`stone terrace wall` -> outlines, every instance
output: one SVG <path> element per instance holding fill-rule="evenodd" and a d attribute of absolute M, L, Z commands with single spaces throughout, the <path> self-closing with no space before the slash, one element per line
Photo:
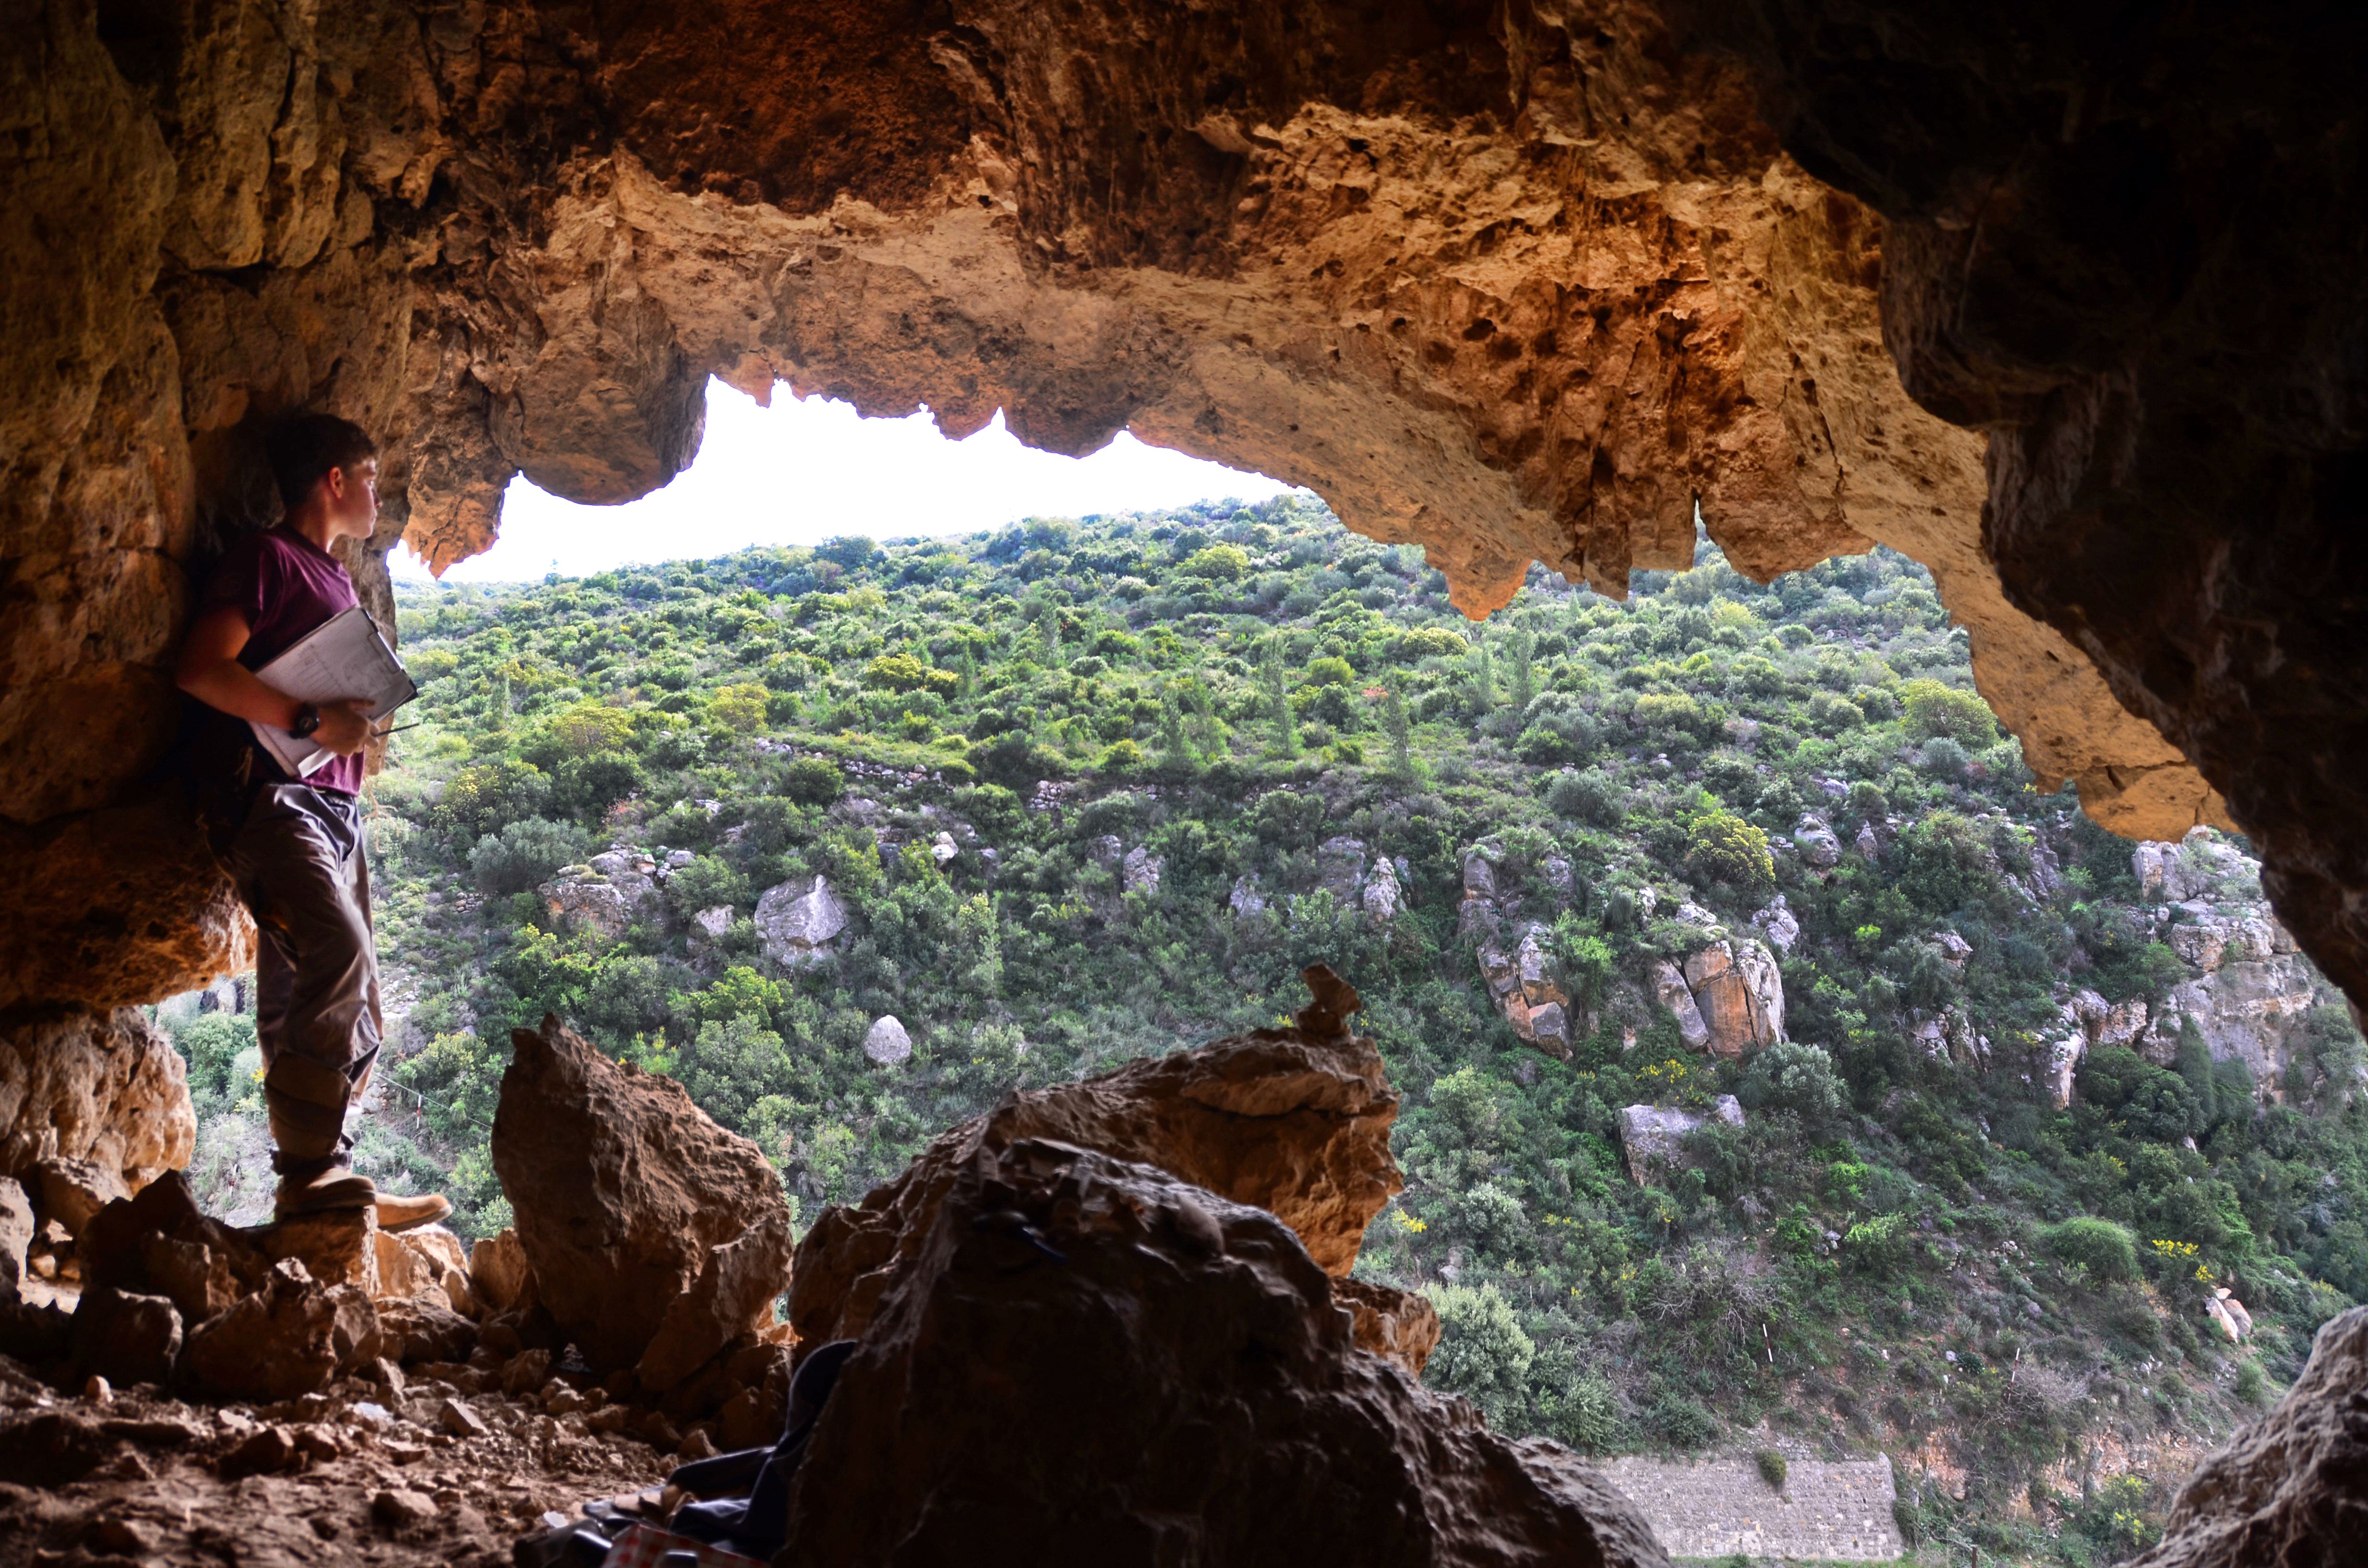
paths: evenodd
<path fill-rule="evenodd" d="M 1740 1551 L 1754 1555 L 1834 1561 L 1894 1561 L 1905 1551 L 1893 1511 L 1896 1495 L 1891 1467 L 1885 1460 L 1836 1462 L 1792 1460 L 1782 1494 L 1770 1490 L 1751 1460 L 1723 1460 L 1687 1464 L 1626 1457 L 1603 1463 L 1603 1475 L 1637 1506 L 1670 1557 L 1711 1559 Z"/>

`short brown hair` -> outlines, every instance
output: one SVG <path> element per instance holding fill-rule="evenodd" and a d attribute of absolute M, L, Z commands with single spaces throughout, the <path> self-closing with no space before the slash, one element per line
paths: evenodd
<path fill-rule="evenodd" d="M 305 501 L 316 482 L 332 469 L 344 469 L 378 454 L 377 442 L 359 426 L 340 417 L 323 413 L 290 416 L 273 428 L 267 441 L 268 457 L 285 506 L 292 512 Z"/>

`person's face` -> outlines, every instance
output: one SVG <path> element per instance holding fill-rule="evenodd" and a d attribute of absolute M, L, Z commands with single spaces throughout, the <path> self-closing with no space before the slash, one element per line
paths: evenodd
<path fill-rule="evenodd" d="M 378 463 L 375 458 L 365 458 L 340 469 L 333 469 L 324 476 L 334 535 L 367 539 L 374 530 L 378 515 L 376 486 Z"/>

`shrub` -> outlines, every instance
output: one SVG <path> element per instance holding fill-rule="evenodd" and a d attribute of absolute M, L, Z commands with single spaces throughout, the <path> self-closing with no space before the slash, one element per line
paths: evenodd
<path fill-rule="evenodd" d="M 1201 549 L 1184 560 L 1176 569 L 1180 574 L 1224 582 L 1237 582 L 1248 574 L 1250 562 L 1247 552 L 1237 546 L 1230 544 L 1219 544 Z"/>
<path fill-rule="evenodd" d="M 1582 772 L 1565 771 L 1557 775 L 1547 789 L 1547 805 L 1560 816 L 1606 826 L 1618 821 L 1624 809 L 1623 791 L 1601 770 L 1591 768 Z"/>
<path fill-rule="evenodd" d="M 2062 1261 L 2084 1268 L 2090 1278 L 2100 1282 L 2135 1281 L 2139 1272 L 2135 1240 L 2129 1230 L 2114 1221 L 2094 1217 L 2075 1217 L 2045 1229 L 2040 1237 L 2044 1245 Z"/>
<path fill-rule="evenodd" d="M 1908 681 L 1901 687 L 1900 697 L 1911 733 L 1923 736 L 1948 739 L 1961 747 L 1982 748 L 1994 743 L 1998 734 L 1989 709 L 1977 693 L 1952 687 L 1928 677 Z"/>
<path fill-rule="evenodd" d="M 1698 1403 L 1675 1392 L 1664 1394 L 1654 1403 L 1646 1415 L 1645 1425 L 1652 1433 L 1672 1448 L 1691 1451 L 1705 1448 L 1717 1439 L 1721 1426 L 1715 1416 Z"/>
<path fill-rule="evenodd" d="M 1964 747 L 1953 739 L 1944 736 L 1937 736 L 1925 741 L 1918 755 L 1918 767 L 1937 777 L 1961 780 L 1967 773 L 1971 759 Z"/>
<path fill-rule="evenodd" d="M 1788 1472 L 1788 1465 L 1785 1456 L 1779 1450 L 1772 1449 L 1760 1449 L 1755 1456 L 1759 1473 L 1770 1488 L 1781 1493 L 1784 1488 Z"/>
<path fill-rule="evenodd" d="M 1465 638 L 1450 629 L 1436 625 L 1413 628 L 1402 634 L 1394 643 L 1393 655 L 1400 663 L 1416 663 L 1427 657 L 1460 658 L 1469 651 L 1469 644 Z"/>
<path fill-rule="evenodd" d="M 1536 1353 L 1534 1345 L 1521 1329 L 1510 1307 L 1493 1283 L 1474 1288 L 1452 1285 L 1425 1287 L 1424 1293 L 1440 1315 L 1441 1340 L 1426 1367 L 1425 1382 L 1463 1395 L 1478 1404 L 1492 1424 L 1502 1427 L 1524 1404 L 1526 1379 Z"/>
<path fill-rule="evenodd" d="M 2259 1406 L 2264 1403 L 2268 1391 L 2267 1378 L 2258 1361 L 2248 1358 L 2238 1368 L 2235 1381 L 2234 1391 L 2237 1398 L 2246 1404 Z"/>
<path fill-rule="evenodd" d="M 470 869 L 479 888 L 489 894 L 507 895 L 529 891 L 563 867 L 579 861 L 589 849 L 588 835 L 574 824 L 554 824 L 537 816 L 507 824 L 498 835 L 483 835 L 469 856 Z"/>
<path fill-rule="evenodd" d="M 724 687 L 715 692 L 710 699 L 708 709 L 711 719 L 722 727 L 741 733 L 754 733 L 765 724 L 770 694 L 765 687 L 751 682 Z"/>
<path fill-rule="evenodd" d="M 837 764 L 824 756 L 808 756 L 796 758 L 783 770 L 780 791 L 791 801 L 809 805 L 826 805 L 837 800 L 845 789 L 845 776 Z"/>
<path fill-rule="evenodd" d="M 1347 660 L 1335 656 L 1323 656 L 1311 661 L 1306 669 L 1305 684 L 1315 687 L 1346 687 L 1355 679 L 1354 670 Z"/>
<path fill-rule="evenodd" d="M 1848 1103 L 1847 1092 L 1827 1051 L 1816 1045 L 1782 1041 L 1769 1046 L 1753 1060 L 1738 1089 L 1738 1097 L 1751 1108 L 1789 1112 L 1813 1127 L 1839 1114 Z"/>
<path fill-rule="evenodd" d="M 244 1015 L 211 1013 L 200 1015 L 174 1031 L 172 1040 L 188 1064 L 187 1079 L 193 1097 L 202 1100 L 233 1098 L 233 1066 L 242 1052 L 257 1048 L 253 1017 Z"/>
<path fill-rule="evenodd" d="M 1700 880 L 1725 884 L 1748 898 L 1763 895 L 1773 887 L 1774 867 L 1766 833 L 1730 812 L 1715 810 L 1697 817 L 1689 831 L 1686 868 Z"/>
<path fill-rule="evenodd" d="M 931 668 L 908 653 L 875 657 L 865 669 L 864 683 L 875 688 L 900 692 L 927 689 L 945 696 L 959 689 L 961 676 L 955 672 Z"/>

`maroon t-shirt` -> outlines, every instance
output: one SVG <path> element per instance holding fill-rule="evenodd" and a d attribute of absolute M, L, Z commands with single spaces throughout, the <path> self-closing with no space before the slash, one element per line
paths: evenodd
<path fill-rule="evenodd" d="M 238 608 L 247 622 L 250 637 L 237 658 L 249 670 L 257 670 L 332 617 L 358 605 L 358 596 L 347 572 L 336 557 L 285 525 L 249 536 L 235 544 L 216 567 L 199 611 L 202 615 L 226 606 Z M 334 757 L 303 781 L 319 789 L 359 795 L 363 771 L 362 756 Z M 274 774 L 280 771 L 259 745 L 256 751 Z"/>

